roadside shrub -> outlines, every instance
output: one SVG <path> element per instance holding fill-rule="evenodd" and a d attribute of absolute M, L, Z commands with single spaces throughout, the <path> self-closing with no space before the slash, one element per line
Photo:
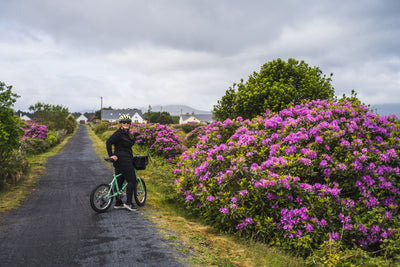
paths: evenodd
<path fill-rule="evenodd" d="M 195 129 L 201 126 L 201 124 L 196 122 L 190 122 L 188 123 L 176 125 L 174 125 L 175 130 L 176 129 L 180 129 L 187 134 L 194 130 Z"/>
<path fill-rule="evenodd" d="M 65 119 L 65 123 L 63 128 L 57 130 L 65 129 L 63 130 L 66 130 L 67 134 L 72 134 L 74 131 L 78 126 L 78 125 L 75 119 L 72 115 L 70 115 Z"/>
<path fill-rule="evenodd" d="M 160 156 L 166 158 L 171 163 L 175 158 L 181 154 L 184 149 L 181 140 L 174 130 L 165 125 L 157 123 L 155 124 L 135 124 L 133 128 L 132 127 L 131 132 L 136 138 L 136 144 L 147 148 L 152 154 Z"/>
<path fill-rule="evenodd" d="M 188 148 L 189 148 L 196 145 L 199 141 L 199 137 L 201 137 L 205 132 L 207 128 L 206 126 L 199 126 L 186 135 L 183 141 L 183 144 Z"/>
<path fill-rule="evenodd" d="M 22 127 L 24 130 L 24 136 L 20 142 L 21 146 L 21 151 L 29 155 L 35 155 L 46 152 L 49 148 L 58 144 L 64 139 L 68 132 L 66 129 L 55 131 L 48 131 L 46 125 L 38 124 L 33 121 L 29 121 Z"/>
<path fill-rule="evenodd" d="M 103 133 L 109 129 L 110 125 L 110 123 L 106 121 L 104 121 L 100 123 L 95 125 L 94 132 L 98 135 L 102 134 Z"/>
<path fill-rule="evenodd" d="M 24 131 L 24 135 L 22 139 L 23 140 L 30 138 L 33 138 L 46 139 L 47 135 L 47 126 L 45 125 L 39 124 L 33 121 L 28 121 L 23 127 Z"/>
<path fill-rule="evenodd" d="M 48 142 L 46 142 L 46 140 L 39 138 L 29 138 L 22 141 L 21 142 L 21 149 L 28 155 L 35 155 L 46 152 L 50 146 Z"/>
<path fill-rule="evenodd" d="M 392 258 L 398 253 L 400 168 L 399 150 L 400 125 L 395 117 L 381 117 L 369 111 L 366 107 L 347 101 L 337 103 L 315 100 L 274 113 L 267 111 L 265 116 L 243 121 L 240 117 L 235 120 L 214 123 L 207 127 L 198 144 L 182 154 L 174 171 L 176 187 L 182 203 L 191 211 L 222 231 L 260 240 L 297 253 L 305 257 L 309 256 L 323 244 L 331 240 L 339 243 L 342 250 L 350 249 L 355 246 L 365 251 Z"/>
<path fill-rule="evenodd" d="M 4 83 L 0 81 L 0 189 L 9 183 L 9 178 L 15 175 L 19 175 L 21 169 L 18 162 L 18 157 L 15 156 L 20 146 L 19 142 L 24 132 L 20 128 L 22 123 L 19 117 L 15 115 L 12 107 L 16 100 L 19 96 L 12 92 L 12 85 L 8 86 Z"/>
<path fill-rule="evenodd" d="M 0 181 L 0 190 L 6 188 L 10 185 L 14 184 L 20 180 L 22 176 L 27 170 L 29 166 L 28 162 L 23 154 L 20 150 L 13 150 L 7 158 L 2 158 L 0 166 L 0 173 L 2 178 Z"/>

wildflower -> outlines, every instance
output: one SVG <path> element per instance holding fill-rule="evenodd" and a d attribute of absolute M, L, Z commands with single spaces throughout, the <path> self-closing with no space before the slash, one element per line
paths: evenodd
<path fill-rule="evenodd" d="M 229 215 L 229 209 L 227 208 L 220 208 L 220 212 L 224 214 Z"/>
<path fill-rule="evenodd" d="M 319 222 L 317 222 L 318 225 L 322 227 L 325 227 L 327 225 L 327 221 L 326 220 L 322 218 Z"/>
<path fill-rule="evenodd" d="M 306 231 L 309 233 L 313 232 L 313 228 L 311 224 L 306 224 L 305 227 Z"/>
<path fill-rule="evenodd" d="M 243 196 L 249 193 L 248 192 L 247 190 L 243 190 L 238 193 L 242 196 Z"/>
<path fill-rule="evenodd" d="M 360 232 L 365 233 L 367 233 L 367 229 L 365 225 L 363 224 L 358 224 L 357 228 Z"/>
<path fill-rule="evenodd" d="M 328 167 L 328 164 L 326 160 L 322 160 L 320 163 L 320 167 L 324 168 Z"/>
<path fill-rule="evenodd" d="M 191 195 L 187 195 L 186 198 L 186 202 L 188 202 L 194 199 L 193 198 Z"/>
<path fill-rule="evenodd" d="M 224 160 L 224 157 L 222 155 L 218 155 L 217 158 L 217 160 L 222 161 Z"/>
<path fill-rule="evenodd" d="M 339 234 L 336 232 L 333 232 L 329 233 L 329 238 L 335 240 L 335 241 L 339 240 Z"/>
<path fill-rule="evenodd" d="M 215 201 L 215 197 L 210 195 L 210 196 L 207 197 L 207 200 L 211 202 L 214 202 Z"/>

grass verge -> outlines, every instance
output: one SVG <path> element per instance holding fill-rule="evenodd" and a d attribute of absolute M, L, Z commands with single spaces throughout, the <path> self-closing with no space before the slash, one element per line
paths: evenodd
<path fill-rule="evenodd" d="M 191 216 L 173 202 L 174 194 L 172 175 L 172 167 L 165 163 L 164 159 L 152 157 L 148 166 L 145 171 L 140 171 L 138 175 L 146 181 L 148 194 L 145 207 L 140 209 L 156 226 L 162 235 L 169 243 L 181 256 L 179 260 L 186 266 L 305 266 L 303 259 L 291 256 L 275 248 L 272 248 L 264 244 L 252 241 L 239 239 L 235 237 L 219 233 L 209 226 L 205 225 L 198 218 Z M 89 136 L 92 140 L 96 153 L 101 157 L 107 157 L 105 146 L 105 142 L 95 135 L 92 129 L 88 127 Z M 134 145 L 134 154 L 138 154 L 142 155 L 148 153 Z"/>
<path fill-rule="evenodd" d="M 8 189 L 0 191 L 0 213 L 8 212 L 20 206 L 28 197 L 30 193 L 34 191 L 40 176 L 42 175 L 45 169 L 45 165 L 48 158 L 57 154 L 65 145 L 69 140 L 76 132 L 76 129 L 73 134 L 65 138 L 61 143 L 50 149 L 46 152 L 39 155 L 31 155 L 27 157 L 29 164 L 29 170 L 25 173 L 20 181 L 14 185 L 10 186 Z"/>

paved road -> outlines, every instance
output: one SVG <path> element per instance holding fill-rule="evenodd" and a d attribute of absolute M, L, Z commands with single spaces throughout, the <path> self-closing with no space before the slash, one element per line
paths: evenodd
<path fill-rule="evenodd" d="M 106 213 L 98 214 L 91 209 L 89 201 L 89 194 L 94 185 L 106 181 L 105 177 L 110 177 L 111 171 L 106 165 L 95 153 L 85 126 L 80 126 L 77 132 L 57 155 L 48 159 L 46 166 L 46 171 L 42 176 L 36 190 L 20 208 L 4 215 L 0 219 L 0 266 L 182 266 L 176 259 L 177 255 L 159 234 L 153 224 L 140 212 L 130 212 L 126 210 L 115 210 L 111 208 Z"/>

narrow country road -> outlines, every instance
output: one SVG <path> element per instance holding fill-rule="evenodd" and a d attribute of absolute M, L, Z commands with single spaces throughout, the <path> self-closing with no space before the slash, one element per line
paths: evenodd
<path fill-rule="evenodd" d="M 115 210 L 111 207 L 106 213 L 98 214 L 91 209 L 89 201 L 89 195 L 94 185 L 108 181 L 111 175 L 111 171 L 95 152 L 85 126 L 81 125 L 77 132 L 57 155 L 48 159 L 45 172 L 42 176 L 35 191 L 21 207 L 11 212 L 2 215 L 0 219 L 0 266 L 181 266 L 177 259 L 177 254 L 159 234 L 154 226 L 141 212 L 132 212 L 125 210 Z"/>

